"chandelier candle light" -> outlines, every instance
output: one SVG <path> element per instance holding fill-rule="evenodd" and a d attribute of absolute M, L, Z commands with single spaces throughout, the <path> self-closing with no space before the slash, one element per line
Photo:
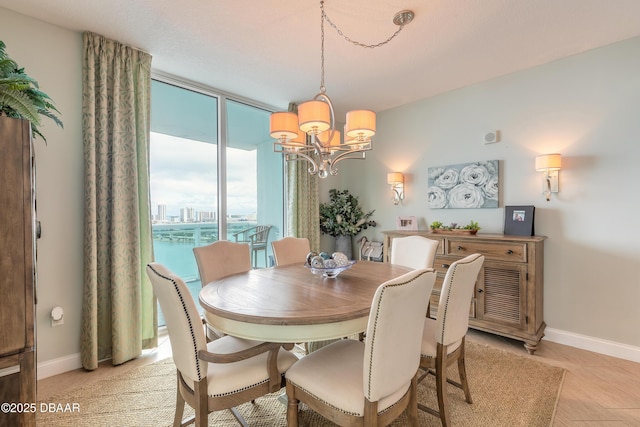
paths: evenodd
<path fill-rule="evenodd" d="M 286 161 L 305 160 L 311 164 L 308 170 L 310 174 L 317 174 L 321 178 L 337 174 L 336 164 L 343 159 L 364 159 L 367 151 L 372 150 L 371 139 L 376 134 L 376 114 L 370 110 L 355 110 L 347 113 L 344 131 L 344 142 L 341 141 L 341 132 L 335 129 L 335 117 L 333 104 L 326 92 L 324 81 L 324 22 L 326 21 L 346 40 L 358 46 L 372 48 L 381 46 L 392 40 L 414 17 L 413 11 L 404 10 L 394 15 L 393 22 L 400 27 L 394 34 L 385 41 L 374 45 L 366 45 L 346 37 L 328 17 L 324 9 L 324 1 L 320 1 L 321 17 L 321 73 L 320 92 L 311 100 L 301 103 L 298 107 L 298 114 L 291 112 L 276 112 L 271 114 L 270 123 L 270 137 L 277 139 L 274 143 L 274 152 L 284 153 Z"/>

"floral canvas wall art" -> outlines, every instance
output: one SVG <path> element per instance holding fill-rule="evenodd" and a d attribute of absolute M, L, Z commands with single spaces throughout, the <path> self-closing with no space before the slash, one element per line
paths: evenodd
<path fill-rule="evenodd" d="M 428 206 L 433 209 L 462 208 L 498 208 L 499 186 L 498 160 L 485 161 L 437 167 L 428 168 Z"/>

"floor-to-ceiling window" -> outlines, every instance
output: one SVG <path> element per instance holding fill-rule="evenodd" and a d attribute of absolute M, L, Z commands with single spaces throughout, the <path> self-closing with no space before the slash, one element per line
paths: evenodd
<path fill-rule="evenodd" d="M 201 287 L 193 251 L 193 247 L 205 245 L 217 240 L 234 240 L 234 234 L 257 225 L 271 225 L 270 241 L 282 237 L 284 217 L 283 196 L 283 169 L 281 155 L 274 153 L 269 135 L 269 111 L 244 100 L 240 101 L 213 91 L 172 81 L 153 79 L 152 87 L 150 167 L 151 201 L 155 260 L 165 265 L 185 280 L 197 301 L 197 294 Z M 266 254 L 261 251 L 256 258 L 258 267 L 270 266 L 272 259 L 269 243 Z"/>

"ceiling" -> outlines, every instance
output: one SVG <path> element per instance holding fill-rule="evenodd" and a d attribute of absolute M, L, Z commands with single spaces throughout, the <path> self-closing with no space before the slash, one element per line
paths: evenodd
<path fill-rule="evenodd" d="M 325 85 L 339 115 L 350 109 L 367 108 L 378 112 L 403 104 L 640 35 L 640 0 L 422 0 L 326 0 L 325 9 L 329 18 L 350 38 L 366 44 L 376 44 L 386 40 L 399 28 L 391 22 L 394 14 L 403 9 L 414 10 L 416 17 L 391 42 L 376 48 L 362 48 L 347 41 L 325 24 Z M 320 88 L 320 1 L 314 0 L 21 0 L 0 0 L 0 6 L 75 31 L 91 31 L 152 53 L 154 69 L 283 109 L 292 101 L 300 102 L 312 98 Z"/>

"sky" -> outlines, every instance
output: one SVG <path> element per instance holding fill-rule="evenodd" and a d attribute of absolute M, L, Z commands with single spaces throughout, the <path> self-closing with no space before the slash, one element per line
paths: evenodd
<path fill-rule="evenodd" d="M 217 145 L 175 137 L 169 135 L 151 132 L 150 164 L 151 213 L 157 214 L 157 204 L 167 204 L 167 216 L 179 216 L 180 208 L 187 207 L 200 211 L 217 211 Z M 249 215 L 257 212 L 256 154 L 258 152 L 227 148 L 227 214 Z"/>

